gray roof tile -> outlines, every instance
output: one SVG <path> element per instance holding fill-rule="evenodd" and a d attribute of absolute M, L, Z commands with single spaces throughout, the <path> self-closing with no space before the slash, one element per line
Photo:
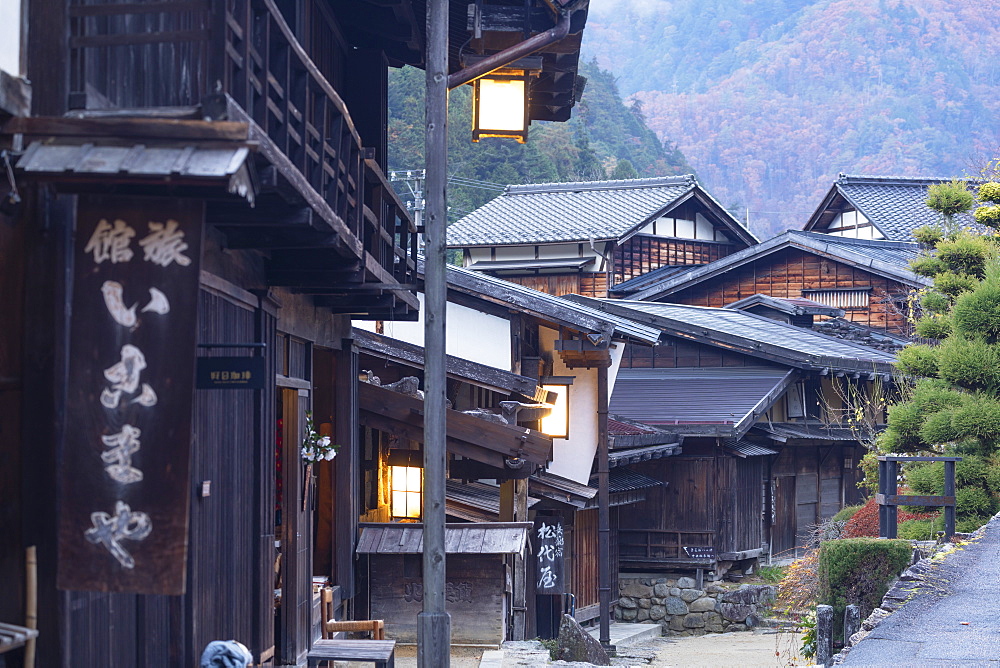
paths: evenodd
<path fill-rule="evenodd" d="M 449 247 L 461 247 L 619 239 L 699 186 L 692 175 L 678 176 L 624 180 L 507 186 L 501 195 L 449 226 L 447 234 Z M 745 236 L 752 238 L 744 229 Z"/>
<path fill-rule="evenodd" d="M 841 174 L 834 187 L 879 229 L 887 239 L 898 241 L 914 241 L 912 231 L 922 226 L 940 224 L 941 218 L 939 214 L 926 206 L 927 188 L 931 185 L 951 180 L 944 178 L 914 178 L 849 175 Z M 956 215 L 956 222 L 961 226 L 977 227 L 971 214 Z"/>

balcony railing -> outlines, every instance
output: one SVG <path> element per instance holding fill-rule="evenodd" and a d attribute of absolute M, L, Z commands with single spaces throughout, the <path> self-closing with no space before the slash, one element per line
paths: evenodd
<path fill-rule="evenodd" d="M 619 534 L 619 557 L 622 562 L 637 562 L 649 564 L 657 562 L 680 561 L 691 561 L 690 557 L 684 551 L 683 547 L 713 547 L 715 543 L 715 532 L 694 532 L 663 530 L 642 530 L 620 529 Z"/>
<path fill-rule="evenodd" d="M 337 219 L 360 243 L 364 268 L 383 282 L 413 283 L 416 232 L 409 215 L 374 160 L 365 160 L 365 150 L 346 105 L 300 45 L 272 0 L 177 0 L 119 3 L 102 0 L 73 0 L 70 9 L 71 107 L 100 105 L 127 108 L 195 106 L 209 93 L 226 93 L 298 173 Z"/>

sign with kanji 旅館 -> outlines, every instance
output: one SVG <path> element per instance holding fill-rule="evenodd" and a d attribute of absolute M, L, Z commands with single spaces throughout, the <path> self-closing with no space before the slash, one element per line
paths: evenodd
<path fill-rule="evenodd" d="M 184 593 L 190 487 L 189 475 L 200 268 L 204 206 L 200 200 L 130 197 L 80 196 L 78 206 L 73 262 L 73 281 L 65 439 L 59 479 L 60 498 L 58 588 L 177 595 Z"/>

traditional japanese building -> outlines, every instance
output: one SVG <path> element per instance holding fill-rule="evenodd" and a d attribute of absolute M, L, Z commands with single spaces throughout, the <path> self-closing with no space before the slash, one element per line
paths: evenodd
<path fill-rule="evenodd" d="M 238 639 L 250 649 L 255 666 L 302 666 L 320 627 L 318 586 L 336 587 L 338 620 L 354 617 L 362 458 L 358 348 L 352 341 L 351 317 L 391 322 L 416 319 L 416 227 L 386 179 L 388 66 L 423 66 L 425 4 L 417 1 L 323 0 L 135 3 L 25 0 L 22 70 L 0 75 L 0 269 L 4 326 L 0 334 L 1 530 L 0 622 L 24 620 L 29 546 L 37 555 L 38 666 L 193 666 L 209 640 Z M 495 22 L 468 32 L 466 2 L 451 1 L 451 72 L 473 53 L 481 58 L 559 24 L 563 37 L 534 55 L 528 119 L 567 120 L 573 104 L 585 1 L 556 14 L 547 3 L 518 3 L 506 13 L 528 19 L 512 30 Z M 7 68 L 9 44 L 0 39 L 1 67 Z M 36 83 L 29 106 L 23 74 Z M 320 456 L 333 446 L 339 451 L 332 461 Z"/>
<path fill-rule="evenodd" d="M 843 318 L 855 324 L 896 334 L 909 333 L 909 317 L 915 304 L 914 292 L 930 284 L 930 280 L 911 271 L 908 264 L 920 254 L 920 247 L 914 242 L 846 238 L 812 232 L 788 231 L 764 242 L 703 266 L 688 268 L 666 268 L 651 272 L 614 287 L 611 295 L 634 300 L 665 302 L 704 306 L 723 307 L 759 294 L 789 300 L 804 299 L 845 312 Z"/>
<path fill-rule="evenodd" d="M 894 354 L 837 339 L 747 311 L 681 305 L 572 297 L 574 301 L 660 329 L 662 336 L 657 347 L 627 347 L 610 401 L 610 414 L 678 436 L 683 454 L 631 466 L 638 472 L 662 481 L 633 512 L 621 516 L 619 527 L 619 562 L 626 571 L 705 569 L 719 577 L 732 567 L 743 567 L 764 555 L 789 556 L 807 540 L 810 527 L 859 499 L 857 466 L 867 441 L 882 427 L 891 390 Z M 852 430 L 846 421 L 852 410 L 861 410 L 867 417 Z"/>
<path fill-rule="evenodd" d="M 929 186 L 950 181 L 946 178 L 908 178 L 885 176 L 869 176 L 840 174 L 816 210 L 802 229 L 842 237 L 862 239 L 881 239 L 912 242 L 914 230 L 920 227 L 942 224 L 942 215 L 926 206 Z M 970 213 L 956 215 L 954 223 L 960 227 L 977 227 Z"/>
<path fill-rule="evenodd" d="M 502 194 L 449 227 L 448 247 L 463 250 L 463 266 L 555 295 L 578 294 L 602 298 L 617 285 L 652 271 L 707 264 L 758 243 L 750 232 L 700 186 L 693 175 L 626 180 L 508 186 Z"/>

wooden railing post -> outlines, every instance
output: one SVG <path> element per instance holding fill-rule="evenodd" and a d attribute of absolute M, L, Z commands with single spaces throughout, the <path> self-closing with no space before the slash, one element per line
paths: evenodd
<path fill-rule="evenodd" d="M 955 473 L 956 461 L 945 461 L 944 495 L 950 497 L 954 497 L 956 493 L 955 486 Z M 949 505 L 944 507 L 945 529 L 945 537 L 947 541 L 955 534 L 956 528 L 955 505 Z"/>

